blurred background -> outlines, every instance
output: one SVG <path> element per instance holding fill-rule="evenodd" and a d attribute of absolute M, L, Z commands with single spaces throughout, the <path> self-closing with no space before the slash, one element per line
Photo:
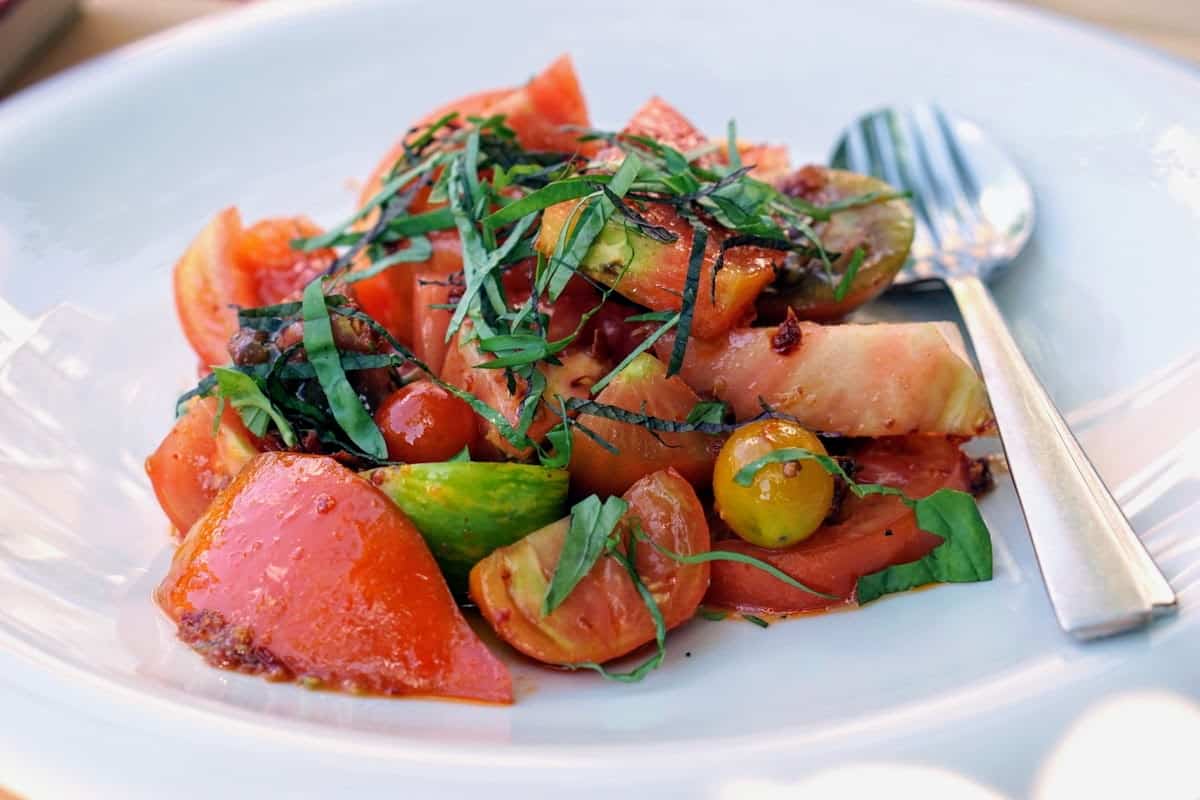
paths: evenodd
<path fill-rule="evenodd" d="M 251 0 L 0 0 L 0 99 L 71 66 L 128 43 L 195 19 L 226 13 Z M 1014 4 L 1040 7 L 1100 25 L 1200 66 L 1200 0 L 1006 0 Z M 286 2 L 290 0 L 257 0 L 257 2 Z"/>

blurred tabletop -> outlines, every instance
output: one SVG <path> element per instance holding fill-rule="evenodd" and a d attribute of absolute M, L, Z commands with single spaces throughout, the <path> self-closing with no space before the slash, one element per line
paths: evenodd
<path fill-rule="evenodd" d="M 79 15 L 18 72 L 14 80 L 0 89 L 0 98 L 57 72 L 107 51 L 185 22 L 212 14 L 225 13 L 241 4 L 236 0 L 81 0 Z M 1200 65 L 1200 0 L 1010 0 L 1016 3 L 1042 7 L 1096 23 Z M 289 0 L 259 0 L 281 2 Z"/>

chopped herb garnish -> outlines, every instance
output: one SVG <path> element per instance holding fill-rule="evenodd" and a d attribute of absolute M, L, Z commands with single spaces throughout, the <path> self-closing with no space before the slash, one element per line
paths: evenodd
<path fill-rule="evenodd" d="M 287 420 L 264 394 L 259 382 L 255 378 L 233 369 L 218 366 L 212 368 L 219 399 L 227 401 L 239 414 L 247 429 L 253 434 L 260 437 L 265 435 L 270 422 L 274 422 L 285 444 L 292 446 L 296 441 L 294 432 Z"/>
<path fill-rule="evenodd" d="M 379 429 L 346 377 L 335 342 L 321 279 L 317 278 L 305 289 L 302 304 L 304 326 L 303 339 L 305 351 L 327 400 L 331 413 L 341 428 L 360 449 L 379 461 L 387 459 L 387 446 Z"/>
<path fill-rule="evenodd" d="M 767 621 L 755 615 L 742 613 L 741 618 L 761 628 L 768 628 L 769 624 Z"/>
<path fill-rule="evenodd" d="M 542 615 L 550 614 L 565 600 L 584 576 L 589 572 L 603 552 L 620 519 L 628 509 L 628 504 L 619 497 L 609 497 L 602 503 L 596 495 L 591 495 L 578 503 L 572 508 L 569 526 L 559 558 L 542 604 Z"/>

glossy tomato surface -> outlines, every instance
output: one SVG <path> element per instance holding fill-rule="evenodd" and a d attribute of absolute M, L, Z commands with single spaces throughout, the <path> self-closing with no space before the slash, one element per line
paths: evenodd
<path fill-rule="evenodd" d="M 499 636 L 518 650 L 535 659 L 551 664 L 600 663 L 619 657 L 654 639 L 655 631 L 651 616 L 625 568 L 612 557 L 602 556 L 559 607 L 547 616 L 540 613 L 543 599 L 563 546 L 570 520 L 563 519 L 489 555 L 474 567 L 470 576 L 470 595 Z M 623 495 L 630 508 L 625 520 L 626 530 L 634 517 L 652 541 L 679 554 L 694 554 L 709 550 L 709 531 L 702 506 L 690 484 L 671 469 L 642 478 Z M 693 616 L 709 582 L 708 564 L 681 565 L 644 543 L 636 547 L 636 571 L 657 602 L 668 627 L 675 627 Z"/>
<path fill-rule="evenodd" d="M 387 445 L 389 460 L 410 463 L 436 462 L 448 460 L 475 442 L 477 434 L 474 412 L 465 402 L 429 380 L 418 380 L 401 388 L 388 397 L 377 410 L 374 417 Z"/>
<path fill-rule="evenodd" d="M 393 695 L 408 694 L 463 698 L 506 703 L 512 700 L 511 680 L 506 668 L 486 648 L 462 617 L 421 535 L 396 505 L 367 481 L 327 457 L 268 452 L 254 459 L 218 497 L 184 540 L 155 596 L 160 606 L 180 625 L 180 636 L 215 665 L 280 679 L 295 677 L 343 690 Z"/>
<path fill-rule="evenodd" d="M 182 535 L 200 518 L 217 495 L 259 450 L 234 409 L 227 407 L 222 415 L 219 429 L 214 433 L 217 404 L 215 398 L 199 398 L 192 401 L 156 450 L 146 459 L 145 468 L 160 505 L 176 530 Z"/>
<path fill-rule="evenodd" d="M 735 562 L 714 561 L 711 586 L 705 602 L 711 605 L 749 611 L 784 613 L 821 610 L 851 603 L 858 578 L 896 564 L 918 560 L 943 541 L 939 536 L 918 529 L 913 512 L 896 497 L 870 496 L 862 499 L 849 496 L 836 520 L 793 547 L 781 550 L 760 547 L 736 538 L 722 538 L 713 545 L 717 549 L 747 554 L 765 561 L 812 588 L 838 597 L 832 601 L 791 587 L 756 568 Z M 849 452 L 857 469 L 856 480 L 860 483 L 879 483 L 900 488 L 913 498 L 926 496 L 941 488 L 970 489 L 970 463 L 953 441 L 937 437 L 915 436 L 865 441 Z"/>
<path fill-rule="evenodd" d="M 229 362 L 227 343 L 238 327 L 235 306 L 250 307 L 273 304 L 294 297 L 330 264 L 334 254 L 325 248 L 307 254 L 290 246 L 291 240 L 318 235 L 322 230 L 303 217 L 268 219 L 245 229 L 237 209 L 229 208 L 222 211 L 201 231 L 175 266 L 173 277 L 176 309 L 185 335 L 205 367 Z"/>

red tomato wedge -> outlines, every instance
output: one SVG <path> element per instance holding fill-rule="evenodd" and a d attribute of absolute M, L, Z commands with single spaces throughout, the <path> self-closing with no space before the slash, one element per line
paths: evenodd
<path fill-rule="evenodd" d="M 782 613 L 822 610 L 852 603 L 857 579 L 890 566 L 918 560 L 942 542 L 940 537 L 917 528 L 914 513 L 896 497 L 871 496 L 864 498 L 848 497 L 836 523 L 828 524 L 795 546 L 780 550 L 763 548 L 732 537 L 715 542 L 714 549 L 743 553 L 764 560 L 809 587 L 838 596 L 839 600 L 830 600 L 796 589 L 749 565 L 719 560 L 712 563 L 712 581 L 705 603 L 743 611 Z M 955 443 L 945 438 L 916 436 L 869 440 L 852 451 L 858 482 L 896 486 L 915 499 L 926 496 L 941 488 L 967 490 L 970 485 L 970 463 Z"/>
<path fill-rule="evenodd" d="M 645 475 L 671 467 L 695 486 L 707 489 L 711 484 L 715 459 L 722 443 L 721 438 L 700 433 L 663 433 L 656 436 L 642 427 L 589 415 L 581 420 L 594 433 L 616 448 L 619 453 L 613 454 L 577 429 L 573 430 L 572 458 L 569 467 L 573 492 L 582 495 L 595 493 L 602 497 L 620 494 Z M 665 364 L 644 352 L 636 358 L 595 397 L 598 402 L 663 419 L 684 421 L 700 399 L 679 377 L 667 377 Z"/>
<path fill-rule="evenodd" d="M 617 222 L 610 222 L 580 266 L 589 277 L 613 287 L 626 298 L 657 311 L 681 309 L 694 233 L 692 226 L 670 206 L 651 203 L 639 209 L 649 222 L 671 231 L 678 238 L 672 243 L 664 243 L 627 231 Z M 775 277 L 774 264 L 778 254 L 752 246 L 729 249 L 714 286 L 712 275 L 721 244 L 730 234 L 723 229 L 710 229 L 704 252 L 691 332 L 702 340 L 716 337 L 753 318 L 755 299 Z M 685 153 L 706 144 L 708 139 L 676 109 L 655 96 L 638 111 L 624 129 L 625 133 L 652 137 Z M 545 209 L 537 241 L 538 250 L 550 258 L 568 222 L 573 225 L 579 216 L 573 213 L 578 201 L 569 201 Z M 598 155 L 597 160 L 620 161 L 620 150 L 611 147 Z"/>
<path fill-rule="evenodd" d="M 387 695 L 425 695 L 511 703 L 511 680 L 506 667 L 487 650 L 460 613 L 421 535 L 396 505 L 368 482 L 328 457 L 268 452 L 253 460 L 217 499 L 184 540 L 155 596 L 160 606 L 180 625 L 180 636 L 215 665 L 278 679 L 300 678 L 333 688 Z"/>
<path fill-rule="evenodd" d="M 614 559 L 602 556 L 559 607 L 543 617 L 540 606 L 559 558 L 570 520 L 565 518 L 493 553 L 474 566 L 470 575 L 470 595 L 499 636 L 522 653 L 549 664 L 601 663 L 617 658 L 654 639 L 654 624 L 627 571 Z M 637 482 L 623 495 L 630 507 L 626 519 L 636 516 L 647 535 L 660 546 L 685 555 L 709 550 L 709 533 L 702 506 L 690 484 L 671 469 L 650 475 Z M 692 618 L 709 582 L 709 564 L 682 565 L 642 543 L 636 550 L 635 568 L 661 610 L 668 629 Z"/>
<path fill-rule="evenodd" d="M 161 508 L 179 533 L 184 535 L 204 513 L 217 495 L 259 450 L 233 408 L 225 408 L 216 436 L 214 430 L 217 401 L 213 398 L 199 398 L 192 401 L 156 450 L 146 459 L 145 468 Z"/>
<path fill-rule="evenodd" d="M 291 240 L 320 234 L 320 228 L 303 217 L 264 220 L 246 229 L 236 208 L 227 208 L 219 213 L 198 235 L 175 266 L 173 278 L 176 308 L 185 335 L 204 366 L 228 363 L 227 343 L 237 328 L 236 313 L 232 306 L 252 307 L 277 303 L 295 295 L 327 266 L 334 256 L 331 250 L 321 250 L 306 254 L 290 247 Z"/>
<path fill-rule="evenodd" d="M 228 208 L 219 213 L 198 235 L 175 266 L 173 275 L 175 304 L 184 334 L 204 365 L 222 364 L 228 361 L 226 345 L 236 329 L 236 316 L 229 308 L 230 304 L 253 306 L 256 298 L 250 287 L 237 282 L 233 259 L 235 244 L 242 231 L 241 219 L 236 209 Z"/>
<path fill-rule="evenodd" d="M 952 323 L 935 322 L 823 325 L 789 318 L 777 327 L 737 329 L 717 341 L 690 341 L 680 375 L 694 389 L 729 403 L 739 421 L 761 414 L 762 402 L 796 417 L 801 424 L 814 431 L 866 437 L 927 433 L 972 437 L 986 433 L 994 424 L 984 384 L 968 361 L 960 335 Z M 669 335 L 656 344 L 656 351 L 665 358 L 673 343 Z"/>

